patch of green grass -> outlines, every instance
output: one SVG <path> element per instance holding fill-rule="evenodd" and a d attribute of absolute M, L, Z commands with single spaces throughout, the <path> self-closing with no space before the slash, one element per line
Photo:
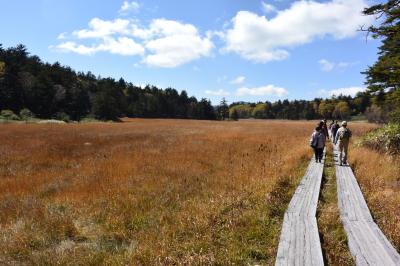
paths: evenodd
<path fill-rule="evenodd" d="M 366 121 L 368 120 L 366 116 L 362 114 L 357 115 L 353 116 L 352 116 L 350 120 L 351 121 Z"/>
<path fill-rule="evenodd" d="M 373 130 L 362 136 L 358 142 L 358 145 L 373 149 L 382 152 L 392 155 L 400 155 L 400 124 L 392 123 L 379 128 Z"/>
<path fill-rule="evenodd" d="M 347 238 L 346 234 L 341 221 L 338 207 L 337 192 L 336 180 L 334 164 L 333 163 L 332 152 L 329 152 L 325 163 L 324 174 L 322 182 L 322 188 L 320 196 L 317 217 L 319 231 L 320 235 L 321 245 L 323 252 L 325 263 L 328 265 L 354 265 L 353 259 L 349 250 Z"/>

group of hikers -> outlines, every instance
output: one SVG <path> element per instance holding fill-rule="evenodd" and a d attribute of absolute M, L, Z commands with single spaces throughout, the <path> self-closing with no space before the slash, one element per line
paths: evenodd
<path fill-rule="evenodd" d="M 314 150 L 316 163 L 321 162 L 323 156 L 323 152 L 327 139 L 333 141 L 334 145 L 338 145 L 338 148 L 340 152 L 339 157 L 339 161 L 340 165 L 347 164 L 348 158 L 348 149 L 349 141 L 353 133 L 347 127 L 347 121 L 341 122 L 341 126 L 339 126 L 338 121 L 333 120 L 328 127 L 326 119 L 320 121 L 312 134 L 310 141 L 310 145 Z"/>

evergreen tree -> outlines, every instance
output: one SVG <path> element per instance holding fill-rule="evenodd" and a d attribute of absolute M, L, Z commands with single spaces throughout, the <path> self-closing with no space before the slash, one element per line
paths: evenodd
<path fill-rule="evenodd" d="M 224 97 L 221 101 L 219 106 L 218 109 L 219 118 L 222 120 L 224 120 L 228 118 L 229 116 L 229 108 L 227 102 L 225 98 Z"/>
<path fill-rule="evenodd" d="M 400 0 L 390 0 L 384 3 L 377 4 L 365 9 L 363 12 L 366 15 L 372 15 L 379 18 L 383 17 L 383 20 L 381 24 L 377 26 L 370 26 L 367 30 L 371 33 L 373 38 L 378 38 L 382 39 L 382 44 L 379 48 L 379 55 L 378 60 L 363 73 L 368 77 L 366 83 L 370 92 L 377 92 L 384 91 L 389 93 L 385 97 L 390 101 L 385 101 L 385 108 L 391 115 L 393 120 L 400 120 L 400 115 L 398 118 L 396 114 L 400 114 L 400 97 L 399 93 L 400 85 Z M 378 103 L 381 107 L 383 105 Z"/>

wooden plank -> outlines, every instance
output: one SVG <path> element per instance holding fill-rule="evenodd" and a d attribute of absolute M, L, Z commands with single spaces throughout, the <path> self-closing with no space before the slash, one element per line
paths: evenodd
<path fill-rule="evenodd" d="M 306 171 L 289 204 L 287 211 L 285 212 L 275 265 L 324 265 L 316 219 L 316 211 L 321 183 L 324 163 L 315 163 L 312 158 Z"/>
<path fill-rule="evenodd" d="M 310 234 L 312 238 L 311 244 L 312 256 L 312 265 L 324 265 L 321 246 L 319 236 L 316 217 L 312 218 L 310 218 L 311 220 L 309 224 L 310 224 L 311 228 Z"/>
<path fill-rule="evenodd" d="M 338 201 L 341 217 L 349 242 L 350 251 L 355 259 L 357 265 L 400 265 L 400 256 L 396 250 L 391 244 L 373 220 L 361 190 L 357 182 L 353 172 L 349 166 L 340 166 L 336 164 L 337 187 Z M 337 154 L 337 149 L 335 146 L 335 154 Z"/>
<path fill-rule="evenodd" d="M 304 257 L 305 257 L 304 261 L 304 265 L 312 265 L 312 253 L 311 249 L 312 237 L 312 227 L 311 223 L 305 223 L 305 253 Z"/>

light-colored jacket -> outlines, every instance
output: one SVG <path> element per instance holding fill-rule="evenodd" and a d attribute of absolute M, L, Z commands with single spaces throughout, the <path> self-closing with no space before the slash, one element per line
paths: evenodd
<path fill-rule="evenodd" d="M 324 133 L 316 131 L 315 130 L 311 136 L 310 142 L 310 146 L 311 145 L 316 148 L 324 148 L 325 146 L 326 137 L 325 137 Z"/>
<path fill-rule="evenodd" d="M 337 131 L 334 139 L 334 143 L 336 144 L 341 141 L 349 141 L 350 137 L 351 139 L 352 134 L 351 130 L 347 128 L 343 127 L 340 127 Z M 348 139 L 344 138 L 343 137 L 345 133 L 345 131 L 348 131 L 348 134 L 349 138 Z"/>

